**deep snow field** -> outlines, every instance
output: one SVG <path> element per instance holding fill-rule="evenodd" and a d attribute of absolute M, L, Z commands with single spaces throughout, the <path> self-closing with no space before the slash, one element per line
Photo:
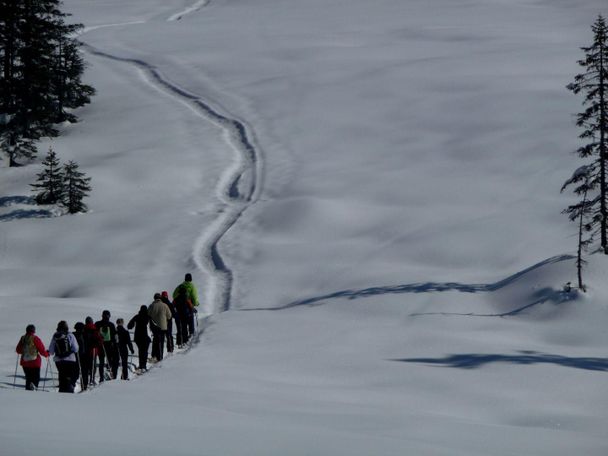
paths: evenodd
<path fill-rule="evenodd" d="M 0 455 L 19 455 L 376 456 L 399 455 L 457 456 L 562 455 L 608 455 L 608 258 L 591 255 L 585 275 L 589 293 L 562 292 L 563 283 L 575 280 L 576 226 L 559 212 L 575 199 L 558 191 L 581 162 L 572 152 L 579 146 L 574 118 L 583 100 L 564 89 L 579 70 L 580 48 L 591 43 L 591 25 L 599 13 L 608 14 L 604 0 L 65 0 L 63 9 L 86 27 L 81 37 L 88 66 L 85 80 L 99 91 L 90 105 L 78 111 L 80 123 L 62 126 L 63 136 L 40 144 L 39 161 L 21 168 L 0 168 Z M 24 391 L 20 368 L 14 389 L 15 348 L 27 324 L 34 323 L 46 345 L 59 319 L 72 324 L 109 308 L 113 318 L 129 318 L 158 291 L 171 290 L 191 271 L 203 299 L 200 337 L 190 350 L 170 356 L 144 376 L 106 384 L 82 395 Z M 87 214 L 59 217 L 55 208 L 34 206 L 29 188 L 50 145 L 64 163 L 74 158 L 93 181 Z"/>

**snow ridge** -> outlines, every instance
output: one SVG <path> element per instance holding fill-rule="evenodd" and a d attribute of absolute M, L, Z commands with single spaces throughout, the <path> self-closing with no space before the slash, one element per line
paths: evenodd
<path fill-rule="evenodd" d="M 261 310 L 270 311 L 284 310 L 302 306 L 319 306 L 329 300 L 345 298 L 351 300 L 389 294 L 418 293 L 433 293 L 454 291 L 464 293 L 494 292 L 502 289 L 512 284 L 526 275 L 545 266 L 575 259 L 572 255 L 562 254 L 544 260 L 496 282 L 486 284 L 482 283 L 472 284 L 452 282 L 425 282 L 396 285 L 371 287 L 363 289 L 356 289 L 344 290 L 294 301 L 278 307 L 268 308 L 255 308 L 239 309 L 243 311 L 257 311 Z M 461 314 L 437 313 L 442 314 L 472 316 L 495 317 L 514 316 L 529 308 L 551 300 L 556 301 L 564 301 L 572 299 L 572 295 L 558 291 L 548 290 L 539 295 L 535 301 L 505 313 L 476 315 L 472 314 Z M 415 313 L 410 316 L 432 315 L 436 313 Z"/>

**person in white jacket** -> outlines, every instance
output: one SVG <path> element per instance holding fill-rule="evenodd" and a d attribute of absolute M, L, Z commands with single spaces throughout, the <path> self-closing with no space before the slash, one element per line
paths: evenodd
<path fill-rule="evenodd" d="M 77 358 L 76 357 L 79 350 L 79 346 L 75 337 L 70 331 L 66 321 L 60 321 L 57 326 L 57 330 L 50 341 L 48 352 L 54 356 L 54 360 L 57 367 L 59 378 L 59 392 L 73 393 L 75 385 L 79 377 Z"/>

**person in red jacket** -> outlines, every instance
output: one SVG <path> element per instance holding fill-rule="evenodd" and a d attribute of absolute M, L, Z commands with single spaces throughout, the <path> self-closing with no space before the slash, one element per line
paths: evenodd
<path fill-rule="evenodd" d="M 91 383 L 95 384 L 96 361 L 99 356 L 99 354 L 103 352 L 103 338 L 94 323 L 92 317 L 87 316 L 85 320 L 85 326 L 83 330 L 83 338 L 86 355 L 81 355 L 82 372 L 84 385 L 83 388 L 86 389 Z"/>
<path fill-rule="evenodd" d="M 33 390 L 37 389 L 40 381 L 41 359 L 41 355 L 48 358 L 49 354 L 46 349 L 42 341 L 35 335 L 36 327 L 31 323 L 26 329 L 26 334 L 21 337 L 19 343 L 17 344 L 16 351 L 21 357 L 20 365 L 22 366 L 26 379 L 25 390 Z"/>

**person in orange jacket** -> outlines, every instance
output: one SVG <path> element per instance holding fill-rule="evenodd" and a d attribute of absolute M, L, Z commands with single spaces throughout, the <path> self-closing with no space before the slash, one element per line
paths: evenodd
<path fill-rule="evenodd" d="M 22 367 L 26 378 L 26 382 L 25 386 L 26 390 L 33 390 L 37 389 L 40 381 L 41 359 L 41 355 L 48 358 L 49 354 L 40 338 L 35 334 L 36 328 L 31 324 L 26 327 L 26 334 L 21 337 L 19 342 L 16 347 L 17 354 L 21 355 L 21 359 L 20 364 Z"/>

